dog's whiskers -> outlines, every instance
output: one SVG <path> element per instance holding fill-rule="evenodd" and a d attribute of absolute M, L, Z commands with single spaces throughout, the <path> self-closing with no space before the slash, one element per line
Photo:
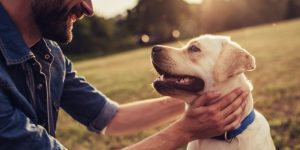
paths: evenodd
<path fill-rule="evenodd" d="M 182 48 L 185 44 L 180 41 L 176 41 Z"/>
<path fill-rule="evenodd" d="M 153 75 L 157 75 L 157 71 L 153 68 L 149 70 Z"/>

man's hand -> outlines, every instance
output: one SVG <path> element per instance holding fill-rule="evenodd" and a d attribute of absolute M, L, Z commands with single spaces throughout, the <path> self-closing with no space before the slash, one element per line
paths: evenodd
<path fill-rule="evenodd" d="M 220 94 L 212 92 L 207 93 L 199 97 L 195 98 L 184 113 L 183 117 L 178 120 L 168 127 L 156 134 L 128 147 L 124 148 L 124 150 L 146 150 L 161 149 L 170 150 L 175 149 L 186 144 L 191 141 L 197 139 L 206 138 L 210 138 L 221 134 L 225 132 L 233 129 L 241 122 L 243 111 L 246 105 L 246 98 L 249 94 L 239 89 L 237 89 L 221 98 L 220 99 Z M 181 101 L 173 99 L 165 103 L 161 103 L 153 108 L 159 109 L 160 115 L 150 115 L 155 117 L 166 114 L 162 116 L 166 116 L 171 113 L 163 113 L 162 110 L 167 110 L 175 106 L 161 107 L 162 104 L 167 105 L 174 104 L 175 100 L 180 103 L 175 105 L 179 107 L 184 104 Z M 143 108 L 144 111 L 148 109 Z M 142 114 L 144 115 L 148 113 Z"/>
<path fill-rule="evenodd" d="M 124 149 L 129 150 L 133 150 L 137 149 L 141 150 L 164 149 L 168 150 L 175 149 L 193 140 L 197 139 L 206 138 L 210 138 L 221 134 L 225 132 L 233 129 L 241 122 L 243 111 L 246 105 L 246 98 L 248 95 L 248 93 L 244 92 L 240 89 L 237 89 L 221 98 L 220 99 L 220 94 L 212 92 L 207 93 L 197 98 L 191 103 L 181 119 L 177 120 L 177 121 L 167 128 L 156 134 L 144 140 Z"/>
<path fill-rule="evenodd" d="M 240 89 L 236 89 L 225 96 L 221 98 L 219 93 L 213 92 L 209 92 L 197 98 L 189 105 L 187 110 L 182 118 L 172 125 L 176 131 L 180 132 L 179 134 L 186 137 L 188 141 L 204 138 L 210 138 L 224 133 L 233 129 L 241 122 L 243 111 L 247 103 L 246 98 L 248 95 L 248 93 L 244 92 Z"/>

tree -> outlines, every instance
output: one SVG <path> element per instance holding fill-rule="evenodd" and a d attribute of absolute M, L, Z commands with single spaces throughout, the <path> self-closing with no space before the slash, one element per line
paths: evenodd
<path fill-rule="evenodd" d="M 148 35 L 150 38 L 150 43 L 153 43 L 169 41 L 174 38 L 172 35 L 173 31 L 178 31 L 182 30 L 182 22 L 185 22 L 191 16 L 191 12 L 188 4 L 181 0 L 140 0 L 135 8 L 128 10 L 127 20 L 126 20 L 129 30 L 133 31 L 136 35 L 140 36 L 144 34 Z"/>
<path fill-rule="evenodd" d="M 289 0 L 289 9 L 288 16 L 289 20 L 291 18 L 300 17 L 300 1 L 298 0 Z"/>
<path fill-rule="evenodd" d="M 201 27 L 207 32 L 217 32 L 225 30 L 238 28 L 248 26 L 271 22 L 278 21 L 286 19 L 288 10 L 288 0 L 204 0 L 202 6 L 202 22 Z"/>
<path fill-rule="evenodd" d="M 131 33 L 127 31 L 127 29 L 118 24 L 112 19 L 106 19 L 98 16 L 94 16 L 89 18 L 87 17 L 79 21 L 74 24 L 73 33 L 74 37 L 71 43 L 67 45 L 61 45 L 65 53 L 73 54 L 90 53 L 107 54 L 115 51 L 118 49 L 123 49 L 130 48 L 135 46 L 134 42 L 129 40 L 131 35 Z"/>

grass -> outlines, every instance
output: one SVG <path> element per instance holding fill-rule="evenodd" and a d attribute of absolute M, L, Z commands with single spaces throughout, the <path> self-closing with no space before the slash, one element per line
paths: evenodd
<path fill-rule="evenodd" d="M 300 20 L 293 20 L 291 21 L 271 24 L 225 32 L 220 34 L 231 36 L 233 40 L 237 42 L 255 56 L 257 61 L 257 69 L 253 72 L 247 74 L 248 78 L 251 79 L 255 87 L 253 92 L 255 101 L 255 107 L 266 116 L 271 126 L 271 133 L 278 150 L 300 150 L 300 102 L 300 27 Z M 75 67 L 79 74 L 86 77 L 88 81 L 112 99 L 117 101 L 121 104 L 142 99 L 150 98 L 159 96 L 152 88 L 150 84 L 156 76 L 152 68 L 150 61 L 150 47 L 147 47 L 128 52 L 76 62 Z M 67 148 L 77 150 L 111 150 L 126 146 L 137 142 L 161 129 L 157 128 L 128 136 L 120 137 L 109 137 L 88 132 L 86 128 L 76 122 L 63 112 L 61 112 L 59 119 L 57 134 L 59 139 Z M 180 46 L 176 41 L 167 45 Z M 186 41 L 181 42 L 186 43 Z"/>

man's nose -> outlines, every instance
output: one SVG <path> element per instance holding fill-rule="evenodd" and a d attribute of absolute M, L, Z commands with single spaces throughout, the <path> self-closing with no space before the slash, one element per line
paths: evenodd
<path fill-rule="evenodd" d="M 93 9 L 93 5 L 92 0 L 83 0 L 82 2 L 82 6 L 84 10 L 84 14 L 87 16 L 92 16 L 94 13 Z"/>

